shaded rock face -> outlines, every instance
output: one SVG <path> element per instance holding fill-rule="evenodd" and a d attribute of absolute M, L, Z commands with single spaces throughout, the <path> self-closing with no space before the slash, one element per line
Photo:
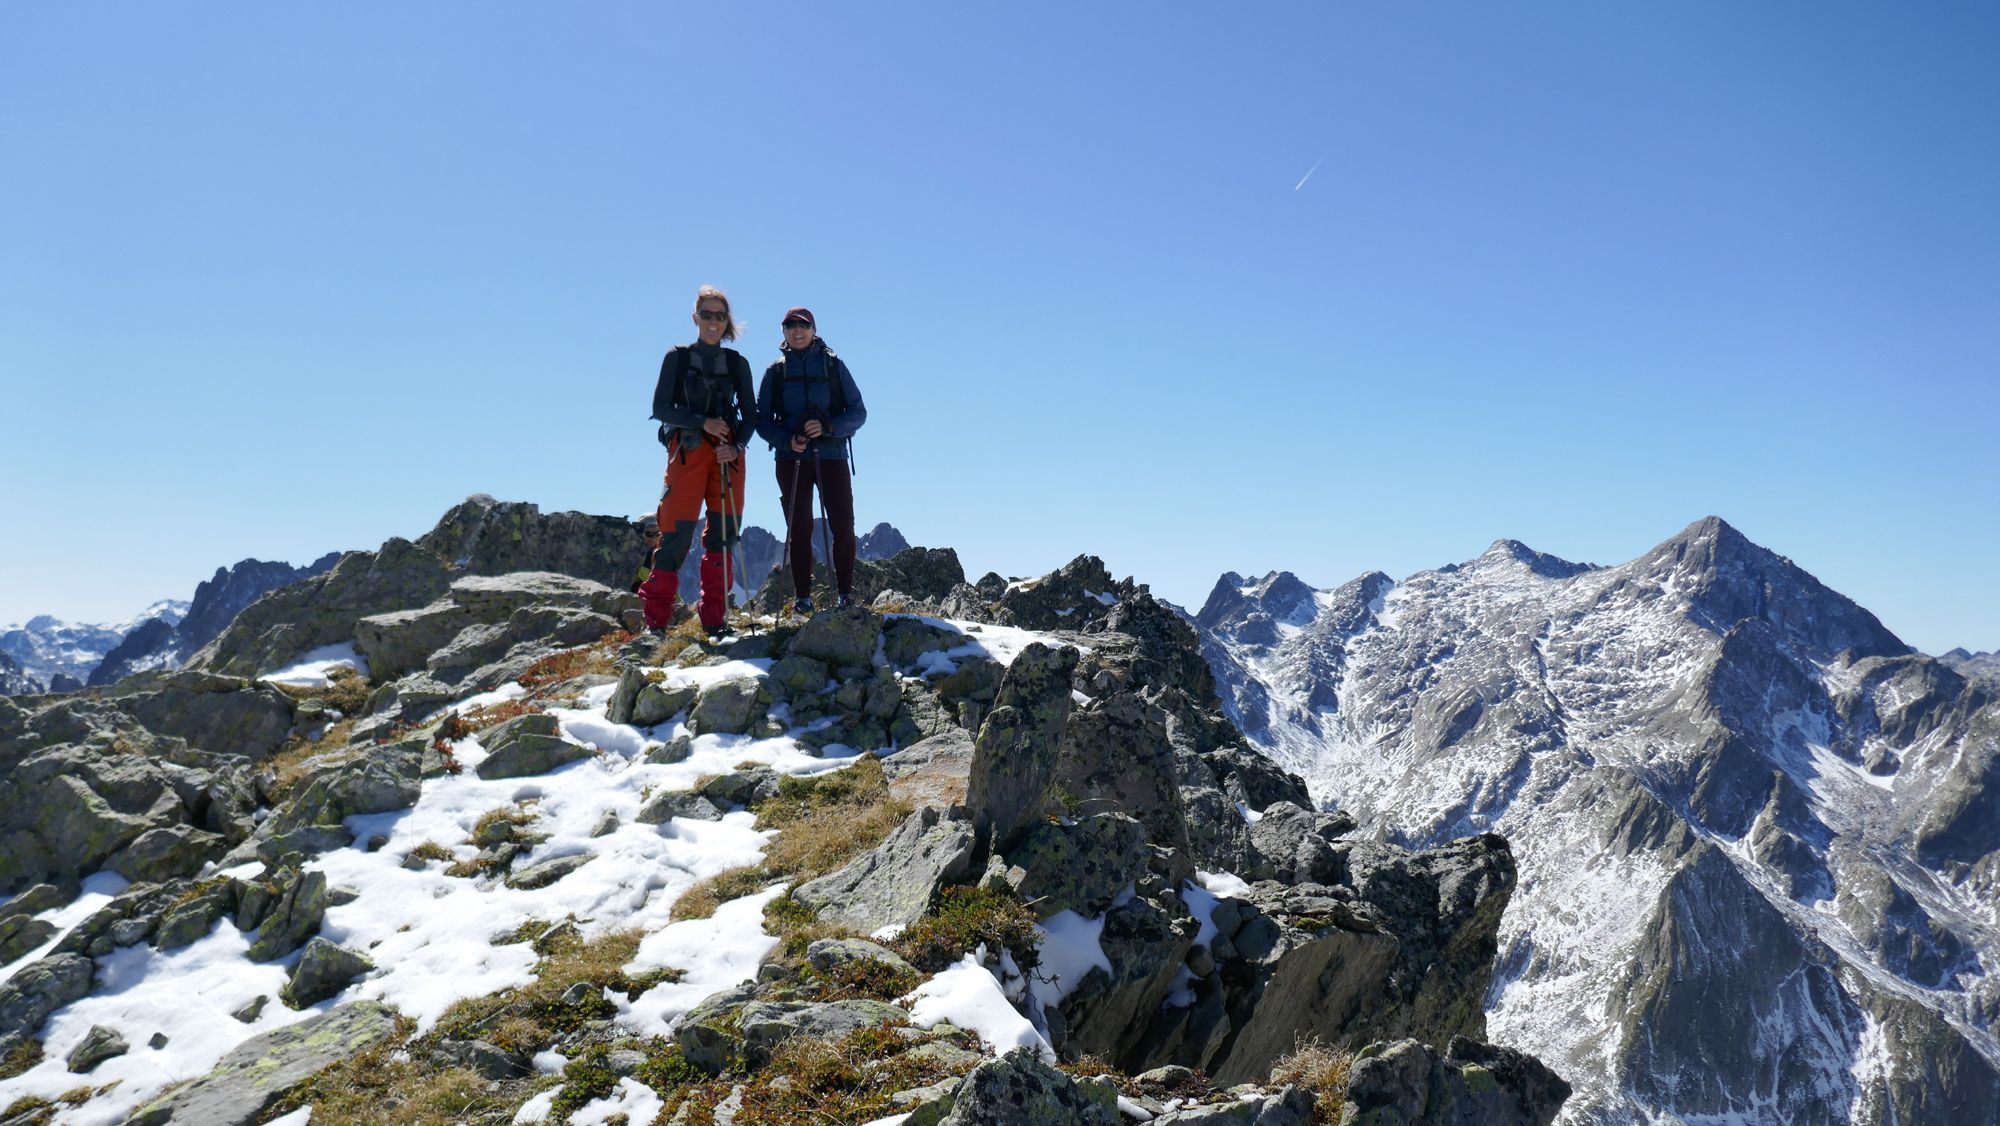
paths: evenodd
<path fill-rule="evenodd" d="M 1409 1124 L 1413 1126 L 1523 1126 L 1551 1121 L 1570 1093 L 1570 1086 L 1532 1057 L 1508 1049 L 1455 1038 L 1443 1054 L 1411 1039 L 1366 1049 L 1354 1063 L 1347 1098 L 1348 1109 L 1343 1121 L 1357 1124 Z"/>
<path fill-rule="evenodd" d="M 14 711 L 11 733 L 0 734 L 0 767 L 7 770 L 8 785 L 0 788 L 0 894 L 9 894 L 41 882 L 69 886 L 102 866 L 139 878 L 161 879 L 192 872 L 250 834 L 255 801 L 247 755 L 213 753 L 190 746 L 186 740 L 147 732 L 125 707 L 212 740 L 259 753 L 268 750 L 268 717 L 288 713 L 282 696 L 267 701 L 263 691 L 239 683 L 218 693 L 171 683 L 141 698 L 60 701 L 35 712 Z"/>
<path fill-rule="evenodd" d="M 1480 831 L 1504 832 L 1516 848 L 1524 887 L 1503 916 L 1487 1024 L 1495 1040 L 1532 1051 L 1578 1084 L 1565 1116 L 1778 1115 L 1795 1122 L 1882 1122 L 1890 1107 L 2000 1101 L 2000 1041 L 1993 1033 L 2000 947 L 1972 905 L 2000 896 L 2000 688 L 1905 647 L 1870 614 L 1713 518 L 1622 567 L 1571 565 L 1505 540 L 1472 561 L 1394 582 L 1379 573 L 1321 592 L 1288 575 L 1222 579 L 1196 621 L 1228 711 L 1272 758 L 1298 771 L 1368 837 L 1426 846 Z M 1252 827 L 1266 854 L 1288 854 L 1295 874 L 1325 870 L 1327 849 L 1292 815 Z"/>

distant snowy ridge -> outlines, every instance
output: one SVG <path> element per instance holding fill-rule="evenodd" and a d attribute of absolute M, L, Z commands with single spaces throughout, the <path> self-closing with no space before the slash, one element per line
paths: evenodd
<path fill-rule="evenodd" d="M 191 603 L 175 600 L 161 600 L 123 622 L 107 624 L 71 623 L 50 615 L 38 615 L 26 623 L 0 628 L 0 653 L 12 659 L 35 686 L 31 691 L 47 689 L 60 676 L 82 684 L 105 658 L 127 635 L 155 620 L 170 628 L 181 621 Z"/>
<path fill-rule="evenodd" d="M 1578 1086 L 1563 1122 L 1985 1123 L 2000 1100 L 2000 945 L 1999 688 L 1953 670 L 1973 663 L 1916 655 L 1866 611 L 1712 517 L 1622 567 L 1575 565 L 1503 540 L 1474 560 L 1394 581 L 1379 572 L 1320 591 L 1287 574 L 1222 577 L 1196 621 L 1229 715 L 1276 760 L 1305 774 L 1322 804 L 1352 813 L 1367 831 L 1414 846 L 1492 830 L 1513 841 L 1523 877 L 1502 924 L 1501 972 L 1487 1000 L 1493 1038 L 1540 1056 Z"/>

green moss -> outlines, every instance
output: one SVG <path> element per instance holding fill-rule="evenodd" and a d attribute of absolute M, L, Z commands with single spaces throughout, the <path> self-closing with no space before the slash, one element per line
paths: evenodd
<path fill-rule="evenodd" d="M 556 1123 L 567 1123 L 575 1112 L 592 1101 L 610 1095 L 616 1088 L 619 1077 L 608 1065 L 610 1046 L 599 1044 L 590 1047 L 567 1063 L 562 1074 L 564 1086 L 551 1105 L 550 1120 Z"/>

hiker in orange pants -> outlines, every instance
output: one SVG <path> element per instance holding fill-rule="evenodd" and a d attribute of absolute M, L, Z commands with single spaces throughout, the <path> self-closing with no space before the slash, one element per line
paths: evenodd
<path fill-rule="evenodd" d="M 672 348 L 663 360 L 655 391 L 652 417 L 660 422 L 659 437 L 669 454 L 657 520 L 663 537 L 654 555 L 652 572 L 639 590 L 648 629 L 664 629 L 672 623 L 679 586 L 678 571 L 692 545 L 696 524 L 706 504 L 701 565 L 699 617 L 712 637 L 726 632 L 727 592 L 734 579 L 726 562 L 740 535 L 744 499 L 743 440 L 751 433 L 756 415 L 749 366 L 739 352 L 720 346 L 737 335 L 727 296 L 706 285 L 698 293 L 693 318 L 700 334 L 697 343 Z"/>

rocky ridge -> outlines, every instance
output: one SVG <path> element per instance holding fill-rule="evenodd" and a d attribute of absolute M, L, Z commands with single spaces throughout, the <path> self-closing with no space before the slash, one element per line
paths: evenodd
<path fill-rule="evenodd" d="M 1913 652 L 1864 610 L 1712 517 L 1618 568 L 1573 564 L 1504 540 L 1475 560 L 1395 581 L 1378 572 L 1320 591 L 1287 574 L 1222 578 L 1197 619 L 1228 712 L 1266 753 L 1308 779 L 1320 804 L 1353 815 L 1365 836 L 1420 848 L 1479 832 L 1502 832 L 1514 845 L 1522 880 L 1500 926 L 1500 969 L 1484 1000 L 1495 1039 L 1541 1056 L 1579 1084 L 1563 1120 L 1594 1123 L 1730 1116 L 1801 1123 L 1977 1122 L 1999 1103 L 2000 923 L 1992 907 L 2000 893 L 2000 687 L 1971 673 L 1974 655 L 1936 660 Z"/>
<path fill-rule="evenodd" d="M 110 685 L 137 672 L 181 667 L 188 657 L 219 635 L 240 611 L 268 592 L 326 572 L 342 557 L 334 551 L 300 568 L 286 563 L 246 559 L 226 568 L 219 567 L 210 579 L 200 584 L 177 622 L 163 617 L 151 618 L 129 632 L 89 671 L 85 683 L 91 686 Z"/>
<path fill-rule="evenodd" d="M 1422 852 L 1352 836 L 1348 817 L 1314 811 L 1303 783 L 1252 751 L 1221 713 L 1193 631 L 1169 609 L 1087 556 L 1036 582 L 966 581 L 951 552 L 916 549 L 864 566 L 861 586 L 878 606 L 761 627 L 721 651 L 628 637 L 629 595 L 574 570 L 617 566 L 630 529 L 471 501 L 423 539 L 347 556 L 329 573 L 260 600 L 204 652 L 201 669 L 138 676 L 110 691 L 0 704 L 0 744 L 11 781 L 0 932 L 11 944 L 0 996 L 0 1056 L 21 1060 L 134 949 L 174 950 L 244 932 L 248 960 L 285 967 L 281 1001 L 360 1018 L 338 1035 L 261 1004 L 246 1020 L 283 1022 L 172 1098 L 139 1107 L 133 1121 L 257 1121 L 312 1086 L 244 1086 L 244 1073 L 320 1074 L 389 1035 L 357 997 L 393 995 L 421 961 L 346 945 L 374 902 L 368 858 L 410 851 L 399 877 L 484 890 L 490 907 L 596 880 L 646 876 L 593 858 L 610 847 L 660 848 L 802 797 L 786 771 L 878 771 L 903 814 L 900 825 L 844 863 L 724 904 L 717 918 L 757 906 L 801 947 L 776 942 L 759 971 L 677 1004 L 670 1040 L 633 1038 L 661 978 L 565 991 L 558 1009 L 587 1015 L 536 1048 L 566 1057 L 558 1084 L 536 1079 L 525 1053 L 438 1025 L 406 1050 L 487 1076 L 484 1098 L 541 1100 L 670 1097 L 677 1122 L 746 1113 L 786 1090 L 771 1062 L 800 1059 L 788 1041 L 868 1044 L 882 1072 L 928 1080 L 895 1092 L 911 1121 L 1309 1122 L 1311 1098 L 1300 1087 L 1255 1086 L 1302 1037 L 1361 1053 L 1341 1094 L 1361 1122 L 1548 1121 L 1568 1088 L 1532 1058 L 1487 1044 L 1479 999 L 1493 976 L 1496 929 L 1517 882 L 1511 848 L 1488 834 Z M 990 1056 L 960 1029 L 915 1024 L 908 976 L 884 943 L 936 953 L 1007 994 L 1044 1049 Z M 529 787 L 539 805 L 517 820 L 481 820 L 447 872 L 428 867 L 398 828 L 469 779 Z M 284 692 L 241 677 L 344 640 L 368 656 L 373 683 Z M 934 931 L 958 904 L 999 903 L 1031 929 L 975 947 L 865 937 Z M 136 1077 L 125 1062 L 150 1029 L 110 1029 L 45 1046 L 101 1076 Z M 632 787 L 631 810 L 568 804 L 562 778 L 597 771 L 585 794 Z M 1 1093 L 74 1084 L 47 1063 L 8 1068 Z M 107 869 L 127 882 L 77 922 L 54 922 Z M 1042 934 L 1092 933 L 1093 958 L 1070 966 Z M 688 888 L 673 879 L 634 891 L 648 919 Z M 582 939 L 573 923 L 540 933 L 537 952 Z M 628 991 L 632 1013 L 600 1005 L 608 988 Z M 1102 1079 L 1061 1062 L 1087 1059 L 1111 1065 Z M 766 760 L 693 776 L 697 763 Z"/>

